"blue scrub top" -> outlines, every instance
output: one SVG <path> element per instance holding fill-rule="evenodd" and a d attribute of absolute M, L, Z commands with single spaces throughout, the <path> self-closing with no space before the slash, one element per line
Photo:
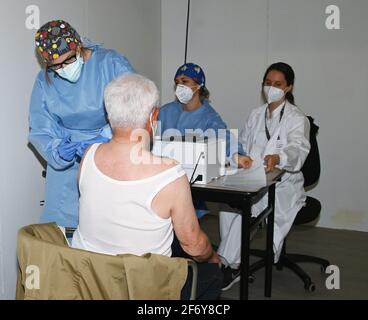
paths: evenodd
<path fill-rule="evenodd" d="M 237 142 L 235 137 L 227 130 L 227 126 L 220 116 L 212 107 L 206 99 L 198 109 L 189 112 L 184 110 L 183 106 L 180 102 L 176 101 L 167 104 L 160 108 L 159 119 L 161 123 L 161 135 L 170 136 L 171 132 L 175 133 L 174 129 L 180 131 L 180 135 L 185 135 L 185 130 L 190 129 L 194 130 L 199 129 L 203 130 L 204 132 L 209 129 L 214 129 L 216 133 L 216 138 L 219 129 L 226 129 L 226 153 L 231 163 L 232 156 L 236 153 L 244 154 L 244 152 L 241 144 Z"/>
<path fill-rule="evenodd" d="M 121 75 L 136 72 L 126 58 L 115 51 L 105 49 L 99 45 L 91 45 L 87 48 L 93 50 L 90 59 L 84 64 L 80 78 L 77 83 L 71 83 L 61 78 L 55 73 L 49 72 L 50 83 L 46 80 L 45 72 L 41 71 L 38 75 L 35 82 L 30 103 L 29 120 L 30 129 L 29 140 L 40 154 L 47 162 L 45 205 L 41 218 L 41 223 L 54 222 L 65 227 L 77 227 L 79 211 L 79 194 L 77 182 L 77 175 L 80 163 L 77 158 L 70 162 L 65 161 L 58 156 L 57 147 L 64 138 L 69 137 L 72 142 L 84 141 L 100 135 L 111 137 L 111 129 L 108 123 L 104 103 L 104 89 L 109 82 Z"/>

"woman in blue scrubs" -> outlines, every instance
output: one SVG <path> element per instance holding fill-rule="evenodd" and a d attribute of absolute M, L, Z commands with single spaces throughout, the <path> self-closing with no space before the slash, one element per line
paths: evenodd
<path fill-rule="evenodd" d="M 123 74 L 134 73 L 134 69 L 126 58 L 114 51 L 105 49 L 99 45 L 91 43 L 82 43 L 80 36 L 68 23 L 62 20 L 47 22 L 35 35 L 36 46 L 46 68 L 38 74 L 34 86 L 30 104 L 29 119 L 30 130 L 29 139 L 47 163 L 45 206 L 41 218 L 42 223 L 54 221 L 60 226 L 74 228 L 78 226 L 79 196 L 77 181 L 77 174 L 80 163 L 80 159 L 88 145 L 99 142 L 105 142 L 111 138 L 111 130 L 106 117 L 103 94 L 105 87 L 110 81 Z"/>
<path fill-rule="evenodd" d="M 194 130 L 199 129 L 205 132 L 213 129 L 216 133 L 216 137 L 222 131 L 226 130 L 226 151 L 229 162 L 235 166 L 246 168 L 251 166 L 252 160 L 248 157 L 244 155 L 244 151 L 233 135 L 227 130 L 227 126 L 220 116 L 209 103 L 209 92 L 206 86 L 206 78 L 202 68 L 195 64 L 191 63 L 187 63 L 179 67 L 175 75 L 176 96 L 177 100 L 165 105 L 160 109 L 159 118 L 162 136 L 170 136 L 179 131 L 183 137 L 186 130 Z"/>

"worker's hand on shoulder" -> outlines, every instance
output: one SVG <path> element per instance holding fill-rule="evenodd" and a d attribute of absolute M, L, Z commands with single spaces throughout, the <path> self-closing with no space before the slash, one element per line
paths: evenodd
<path fill-rule="evenodd" d="M 101 135 L 94 138 L 84 141 L 80 142 L 77 149 L 77 155 L 82 158 L 87 148 L 91 145 L 98 143 L 106 143 L 112 140 Z"/>

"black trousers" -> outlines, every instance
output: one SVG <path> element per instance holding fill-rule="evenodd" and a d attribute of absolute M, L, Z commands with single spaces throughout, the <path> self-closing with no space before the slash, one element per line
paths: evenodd
<path fill-rule="evenodd" d="M 215 300 L 219 299 L 223 282 L 223 274 L 220 268 L 217 264 L 209 263 L 197 263 L 198 274 L 197 285 L 197 300 Z M 174 232 L 174 238 L 172 246 L 172 257 L 176 257 L 191 258 L 181 247 L 179 242 Z M 191 289 L 192 283 L 192 271 L 190 268 L 188 271 L 188 276 L 184 286 L 181 292 L 181 300 L 189 300 L 190 296 Z"/>

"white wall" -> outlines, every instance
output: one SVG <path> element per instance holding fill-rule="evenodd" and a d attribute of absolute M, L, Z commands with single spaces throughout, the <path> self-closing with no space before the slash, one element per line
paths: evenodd
<path fill-rule="evenodd" d="M 1 4 L 0 17 L 0 30 L 2 42 L 0 54 L 1 68 L 0 86 L 2 101 L 0 109 L 0 125 L 1 129 L 0 140 L 0 277 L 0 299 L 13 299 L 15 295 L 16 267 L 16 232 L 22 226 L 32 223 L 37 223 L 42 209 L 38 202 L 43 199 L 44 189 L 44 180 L 41 176 L 42 167 L 27 145 L 28 123 L 28 106 L 34 80 L 39 69 L 34 52 L 34 30 L 28 30 L 25 26 L 26 15 L 25 10 L 28 5 L 39 5 L 42 23 L 52 19 L 62 18 L 70 22 L 82 36 L 87 36 L 96 41 L 105 43 L 106 47 L 113 48 L 126 55 L 137 70 L 146 75 L 160 85 L 161 77 L 161 5 L 160 0 L 77 0 L 51 1 L 41 0 L 23 1 L 2 0 Z"/>
<path fill-rule="evenodd" d="M 241 128 L 251 109 L 259 105 L 262 76 L 270 63 L 281 61 L 287 62 L 292 65 L 296 73 L 295 95 L 297 103 L 305 113 L 313 116 L 320 127 L 319 139 L 322 167 L 321 179 L 318 186 L 309 193 L 321 200 L 323 207 L 319 225 L 326 227 L 368 231 L 368 211 L 366 203 L 368 172 L 365 167 L 368 144 L 368 128 L 365 122 L 368 117 L 367 101 L 368 65 L 368 20 L 366 16 L 368 9 L 368 0 L 338 1 L 323 0 L 308 1 L 302 0 L 192 0 L 191 5 L 191 17 L 188 60 L 203 66 L 207 76 L 212 103 L 231 128 Z M 173 99 L 173 77 L 178 66 L 183 63 L 186 19 L 186 0 L 162 0 L 162 89 L 163 103 Z M 325 10 L 329 4 L 338 5 L 341 11 L 341 30 L 327 30 L 325 26 L 326 15 Z"/>
<path fill-rule="evenodd" d="M 131 62 L 138 72 L 145 75 L 154 81 L 159 88 L 161 84 L 161 0 L 110 0 L 106 1 L 96 0 L 88 0 L 88 21 L 87 19 L 88 30 L 87 35 L 91 38 L 95 39 L 104 43 L 106 48 L 113 48 L 124 54 Z"/>

